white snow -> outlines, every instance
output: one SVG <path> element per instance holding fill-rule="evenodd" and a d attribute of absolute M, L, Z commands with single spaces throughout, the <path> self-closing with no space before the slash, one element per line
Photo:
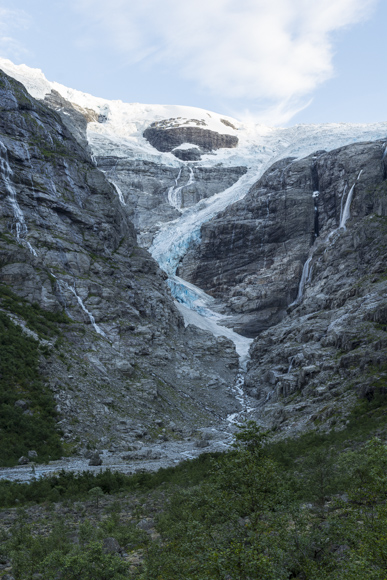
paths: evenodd
<path fill-rule="evenodd" d="M 195 144 L 188 143 L 184 143 L 174 148 L 173 151 L 182 150 L 186 150 L 195 149 L 193 148 L 199 149 L 199 146 Z"/>

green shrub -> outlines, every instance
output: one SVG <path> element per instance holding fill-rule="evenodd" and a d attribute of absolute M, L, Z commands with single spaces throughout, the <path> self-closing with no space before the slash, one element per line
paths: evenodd
<path fill-rule="evenodd" d="M 0 433 L 1 437 L 0 454 L 0 465 L 7 466 L 15 465 L 20 456 L 27 454 L 29 450 L 36 450 L 40 461 L 59 458 L 63 454 L 63 450 L 55 420 L 55 403 L 51 392 L 43 383 L 40 377 L 38 368 L 39 360 L 39 343 L 25 334 L 19 326 L 15 325 L 5 313 L 0 312 Z M 26 401 L 28 406 L 27 414 L 23 408 L 14 405 L 19 400 Z"/>

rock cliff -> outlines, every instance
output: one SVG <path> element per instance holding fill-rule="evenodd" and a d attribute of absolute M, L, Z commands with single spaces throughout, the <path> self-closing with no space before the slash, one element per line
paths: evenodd
<path fill-rule="evenodd" d="M 238 358 L 231 342 L 195 328 L 185 326 L 165 283 L 165 276 L 148 252 L 137 245 L 135 230 L 113 187 L 82 145 L 81 122 L 77 116 L 78 127 L 65 126 L 59 114 L 33 99 L 20 83 L 0 72 L 0 187 L 1 205 L 0 228 L 0 281 L 23 299 L 51 312 L 65 312 L 72 322 L 61 326 L 61 339 L 48 345 L 49 353 L 42 355 L 41 370 L 55 397 L 65 440 L 82 449 L 87 445 L 123 450 L 138 437 L 154 437 L 173 420 L 175 431 L 188 432 L 199 425 L 208 425 L 236 410 L 238 405 L 229 391 L 238 366 Z M 26 326 L 22 316 L 15 316 L 17 323 Z M 70 127 L 77 134 L 78 140 L 69 132 Z"/>
<path fill-rule="evenodd" d="M 361 178 L 357 184 L 351 210 L 354 217 L 360 218 L 377 211 L 384 212 L 384 202 L 375 191 L 385 178 L 382 142 L 351 145 L 328 153 L 318 152 L 301 160 L 283 159 L 273 164 L 251 189 L 243 200 L 230 206 L 223 212 L 202 226 L 200 242 L 185 255 L 178 268 L 178 275 L 202 288 L 211 295 L 226 303 L 225 312 L 232 315 L 229 323 L 242 334 L 253 337 L 277 323 L 286 315 L 286 309 L 297 297 L 302 271 L 310 249 L 314 242 L 339 226 L 347 195 L 362 170 Z"/>
<path fill-rule="evenodd" d="M 257 407 L 249 416 L 257 419 L 264 426 L 285 434 L 308 429 L 342 427 L 358 397 L 371 397 L 386 392 L 387 348 L 387 299 L 387 164 L 384 141 L 350 145 L 327 153 L 320 151 L 302 160 L 286 159 L 274 164 L 252 188 L 245 198 L 202 226 L 200 243 L 185 256 L 178 273 L 225 301 L 233 324 L 242 332 L 256 338 L 251 349 L 251 359 L 245 381 L 246 392 L 257 400 Z"/>
<path fill-rule="evenodd" d="M 179 168 L 144 160 L 109 156 L 96 156 L 97 165 L 119 189 L 131 219 L 138 233 L 139 243 L 143 246 L 149 248 L 161 225 L 178 218 L 185 209 L 230 187 L 240 179 L 246 172 L 246 167 L 241 166 L 231 167 L 207 167 L 196 164 L 182 164 Z"/>
<path fill-rule="evenodd" d="M 177 157 L 186 161 L 200 159 L 202 154 L 225 148 L 235 148 L 238 144 L 238 139 L 235 135 L 223 134 L 198 126 L 181 126 L 179 119 L 169 119 L 152 123 L 144 132 L 144 136 L 158 151 L 165 152 L 171 152 Z M 183 144 L 189 144 L 193 146 L 192 148 L 180 149 Z M 190 120 L 198 125 L 205 124 L 205 122 Z"/>

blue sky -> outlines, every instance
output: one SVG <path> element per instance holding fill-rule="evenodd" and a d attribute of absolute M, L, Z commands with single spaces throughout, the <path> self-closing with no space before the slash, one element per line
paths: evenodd
<path fill-rule="evenodd" d="M 383 0 L 243 0 L 154 0 L 108 0 L 0 0 L 0 54 L 18 64 L 22 63 L 42 69 L 48 79 L 102 97 L 132 102 L 192 105 L 241 118 L 252 117 L 263 122 L 280 124 L 335 122 L 370 122 L 386 120 L 385 30 L 387 19 L 387 2 Z"/>

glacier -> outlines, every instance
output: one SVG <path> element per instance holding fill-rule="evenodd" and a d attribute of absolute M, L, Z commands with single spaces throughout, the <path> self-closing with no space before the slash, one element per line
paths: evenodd
<path fill-rule="evenodd" d="M 213 298 L 198 288 L 176 276 L 177 265 L 192 244 L 199 241 L 201 226 L 231 204 L 244 198 L 251 187 L 274 162 L 284 158 L 301 158 L 321 149 L 330 150 L 356 142 L 385 139 L 387 132 L 387 122 L 368 124 L 329 123 L 320 125 L 302 124 L 291 127 L 271 127 L 253 122 L 243 122 L 224 115 L 194 107 L 170 105 L 157 105 L 111 101 L 84 93 L 47 80 L 42 71 L 22 65 L 15 65 L 9 60 L 0 58 L 0 67 L 8 74 L 23 83 L 33 97 L 41 99 L 55 90 L 64 98 L 80 107 L 94 111 L 99 121 L 88 122 L 87 135 L 93 158 L 108 157 L 148 161 L 178 169 L 178 177 L 167 193 L 168 203 L 180 213 L 179 217 L 160 225 L 149 251 L 169 277 L 169 285 L 178 307 L 186 322 L 211 331 L 217 336 L 223 335 L 233 340 L 242 360 L 246 360 L 250 340 L 242 337 L 224 325 L 227 321 L 215 311 L 220 309 Z M 171 153 L 164 153 L 157 150 L 143 137 L 143 131 L 153 123 L 158 121 L 173 122 L 175 126 L 200 126 L 218 133 L 238 136 L 238 147 L 231 149 L 219 149 L 203 156 L 200 162 L 183 162 Z M 181 209 L 181 172 L 184 165 L 190 169 L 190 177 L 186 185 L 193 183 L 193 167 L 223 167 L 246 166 L 248 171 L 235 183 L 227 189 L 188 208 Z M 302 296 L 308 277 L 311 258 L 304 265 L 305 272 L 301 281 L 298 301 Z M 351 196 L 350 190 L 342 215 L 340 226 L 344 227 L 349 215 Z M 112 176 L 108 176 L 123 206 L 125 197 Z M 196 146 L 184 143 L 179 149 Z"/>

